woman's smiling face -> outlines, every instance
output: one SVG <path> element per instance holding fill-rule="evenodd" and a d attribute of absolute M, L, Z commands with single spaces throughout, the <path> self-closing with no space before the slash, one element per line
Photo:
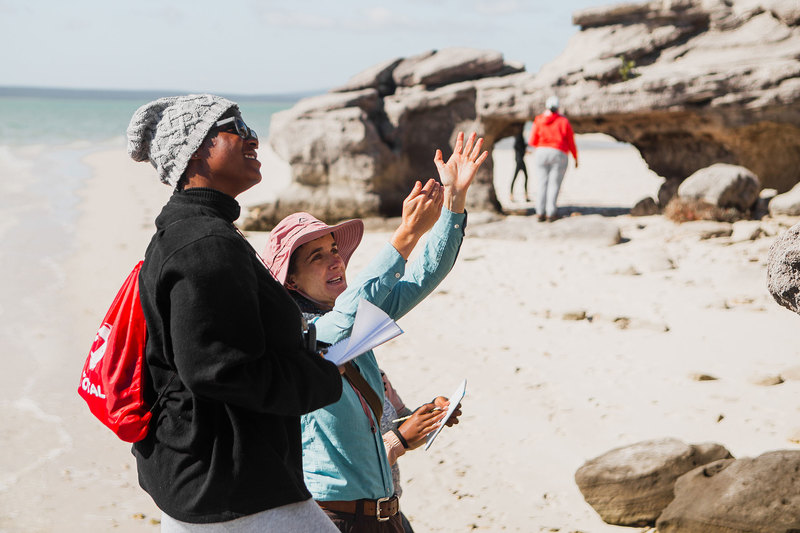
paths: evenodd
<path fill-rule="evenodd" d="M 292 255 L 290 268 L 286 284 L 289 289 L 296 290 L 327 309 L 332 309 L 336 299 L 347 287 L 344 261 L 340 255 L 333 235 L 329 233 L 297 248 Z"/>

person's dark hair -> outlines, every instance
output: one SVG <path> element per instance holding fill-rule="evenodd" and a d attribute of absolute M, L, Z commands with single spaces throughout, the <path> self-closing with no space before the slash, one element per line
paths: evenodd
<path fill-rule="evenodd" d="M 239 112 L 237 107 L 231 107 L 223 113 L 217 120 L 217 121 L 232 117 L 239 116 Z M 185 169 L 176 185 L 175 189 L 178 191 L 184 190 L 188 180 Z M 219 130 L 212 127 L 201 144 L 201 147 L 209 140 L 217 136 Z"/>

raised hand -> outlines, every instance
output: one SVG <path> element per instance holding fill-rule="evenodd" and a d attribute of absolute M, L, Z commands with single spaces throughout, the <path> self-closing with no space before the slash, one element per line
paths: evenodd
<path fill-rule="evenodd" d="M 476 143 L 477 134 L 472 132 L 464 144 L 464 133 L 459 131 L 453 153 L 445 164 L 441 150 L 437 149 L 435 154 L 434 161 L 438 171 L 440 179 L 445 188 L 445 204 L 450 211 L 458 213 L 463 212 L 465 208 L 467 192 L 479 168 L 488 156 L 486 151 L 481 152 L 484 142 L 484 138 L 478 138 Z"/>
<path fill-rule="evenodd" d="M 439 217 L 444 199 L 444 190 L 442 186 L 431 178 L 423 185 L 417 180 L 411 192 L 403 202 L 402 217 L 401 224 L 392 236 L 391 243 L 406 260 L 420 238 L 435 224 Z"/>

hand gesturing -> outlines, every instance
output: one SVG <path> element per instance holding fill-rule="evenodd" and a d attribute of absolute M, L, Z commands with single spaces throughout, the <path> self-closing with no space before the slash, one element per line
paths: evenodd
<path fill-rule="evenodd" d="M 479 168 L 488 156 L 486 151 L 481 152 L 484 142 L 484 138 L 477 138 L 476 132 L 471 133 L 465 145 L 464 133 L 459 131 L 453 153 L 445 164 L 441 150 L 437 149 L 435 154 L 434 161 L 438 171 L 440 179 L 445 188 L 446 200 L 449 209 L 454 212 L 463 212 L 467 192 Z"/>

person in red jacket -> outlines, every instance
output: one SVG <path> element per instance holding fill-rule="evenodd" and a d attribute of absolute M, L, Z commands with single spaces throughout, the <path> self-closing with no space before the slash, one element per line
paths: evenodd
<path fill-rule="evenodd" d="M 538 181 L 537 209 L 538 220 L 552 222 L 558 218 L 556 202 L 568 162 L 568 153 L 572 154 L 577 169 L 578 164 L 577 151 L 572 128 L 567 118 L 559 113 L 559 99 L 555 96 L 550 96 L 546 101 L 546 111 L 535 117 L 530 139 L 528 144 L 534 148 L 534 171 Z"/>

